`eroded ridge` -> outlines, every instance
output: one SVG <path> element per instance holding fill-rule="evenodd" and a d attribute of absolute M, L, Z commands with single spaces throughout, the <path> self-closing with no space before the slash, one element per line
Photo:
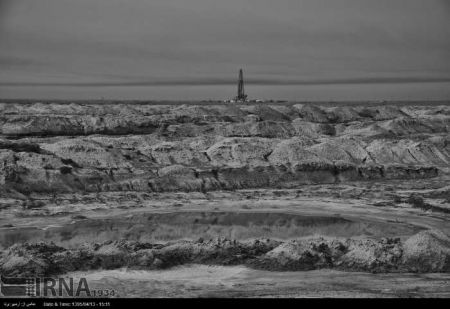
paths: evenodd
<path fill-rule="evenodd" d="M 137 191 L 151 192 L 174 191 L 203 191 L 275 187 L 292 188 L 302 184 L 335 183 L 355 180 L 414 179 L 431 178 L 448 172 L 450 160 L 450 106 L 352 106 L 324 107 L 308 104 L 258 105 L 178 105 L 114 104 L 11 104 L 2 103 L 0 107 L 0 191 L 3 195 L 39 193 Z"/>

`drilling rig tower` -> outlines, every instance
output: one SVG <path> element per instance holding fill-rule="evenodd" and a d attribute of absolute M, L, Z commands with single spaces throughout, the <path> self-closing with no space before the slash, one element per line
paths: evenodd
<path fill-rule="evenodd" d="M 235 99 L 236 102 L 246 102 L 247 100 L 247 95 L 245 94 L 244 87 L 243 71 L 241 68 L 239 71 L 238 87 L 238 91 L 237 96 Z"/>

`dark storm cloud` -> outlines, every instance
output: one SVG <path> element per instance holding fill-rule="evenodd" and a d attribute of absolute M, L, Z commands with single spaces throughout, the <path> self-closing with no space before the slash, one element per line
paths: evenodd
<path fill-rule="evenodd" d="M 232 82 L 239 67 L 245 67 L 249 81 L 258 84 L 394 83 L 407 82 L 447 81 L 450 76 L 450 14 L 448 1 L 444 0 L 235 0 L 222 1 L 202 0 L 33 0 L 0 1 L 3 21 L 0 25 L 0 84 L 56 85 L 169 85 L 226 84 Z"/>

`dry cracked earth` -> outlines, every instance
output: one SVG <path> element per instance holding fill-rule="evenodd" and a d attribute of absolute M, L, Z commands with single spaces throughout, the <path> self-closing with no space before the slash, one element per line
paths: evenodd
<path fill-rule="evenodd" d="M 450 106 L 446 104 L 298 104 L 290 103 L 228 105 L 217 103 L 168 104 L 60 102 L 56 103 L 0 103 L 0 272 L 7 277 L 58 276 L 87 277 L 92 286 L 114 289 L 118 297 L 450 297 Z"/>

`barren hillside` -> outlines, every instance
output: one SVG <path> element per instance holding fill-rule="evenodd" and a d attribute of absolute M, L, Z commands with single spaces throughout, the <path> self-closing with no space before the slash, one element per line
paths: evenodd
<path fill-rule="evenodd" d="M 199 269 L 199 290 L 217 295 L 301 295 L 296 289 L 304 284 L 296 278 L 313 269 L 314 284 L 306 288 L 308 295 L 334 295 L 335 285 L 325 269 L 332 269 L 339 278 L 360 278 L 371 292 L 342 287 L 341 292 L 350 295 L 385 295 L 373 273 L 403 273 L 399 277 L 410 280 L 410 272 L 437 273 L 431 280 L 428 276 L 417 277 L 415 293 L 429 295 L 429 290 L 439 291 L 436 295 L 450 295 L 447 282 L 450 266 L 450 105 L 393 105 L 231 104 L 175 104 L 1 103 L 0 108 L 0 232 L 0 271 L 13 276 L 51 276 L 69 273 L 75 276 L 105 276 L 96 281 L 101 288 L 110 283 L 109 273 L 130 281 L 128 273 L 117 273 L 117 269 L 125 267 L 146 280 L 130 282 L 136 296 L 171 295 L 184 280 L 152 281 L 155 274 L 183 273 L 186 269 Z M 203 267 L 214 265 L 222 277 L 213 282 Z M 248 283 L 243 291 L 233 285 L 248 279 L 263 285 L 257 291 Z M 268 270 L 280 278 L 277 287 L 267 286 Z M 219 283 L 231 284 L 227 293 L 216 287 Z M 386 295 L 413 295 L 408 289 Z M 124 296 L 126 288 L 118 282 L 119 295 Z M 303 271 L 283 276 L 281 271 Z M 224 274 L 235 271 L 245 267 L 232 277 Z M 150 291 L 141 285 L 159 286 Z M 198 295 L 191 290 L 183 295 Z M 356 271 L 367 274 L 350 275 Z"/>
<path fill-rule="evenodd" d="M 446 106 L 429 107 L 363 106 L 322 107 L 311 105 L 223 105 L 201 106 L 187 105 L 175 106 L 59 104 L 1 104 L 0 109 L 0 183 L 4 192 L 17 191 L 25 194 L 33 192 L 178 191 L 202 191 L 273 187 L 290 188 L 303 184 L 336 183 L 357 180 L 431 178 L 448 169 L 450 162 L 450 108 Z"/>

